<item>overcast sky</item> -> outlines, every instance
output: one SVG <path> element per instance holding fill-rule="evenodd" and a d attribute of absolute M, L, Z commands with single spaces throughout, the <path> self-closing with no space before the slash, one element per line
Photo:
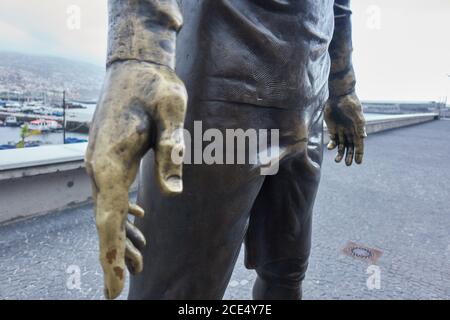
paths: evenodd
<path fill-rule="evenodd" d="M 366 100 L 439 100 L 448 95 L 450 101 L 450 63 L 450 0 L 352 0 L 354 31 L 354 63 L 357 74 L 359 96 Z M 20 51 L 30 53 L 49 54 L 82 60 L 103 65 L 105 60 L 107 23 L 106 0 L 0 0 L 0 50 Z M 68 10 L 74 4 L 81 9 L 80 29 L 77 28 L 77 21 L 69 18 L 76 12 Z"/>

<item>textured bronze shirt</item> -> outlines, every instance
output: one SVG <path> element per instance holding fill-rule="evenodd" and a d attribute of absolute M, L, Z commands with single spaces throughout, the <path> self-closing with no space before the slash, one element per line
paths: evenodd
<path fill-rule="evenodd" d="M 270 107 L 290 108 L 325 102 L 328 91 L 327 87 L 330 65 L 328 46 L 332 38 L 334 22 L 333 1 L 301 0 L 204 0 L 200 1 L 184 0 L 181 4 L 185 23 L 178 40 L 179 49 L 178 66 L 185 63 L 187 59 L 196 59 L 189 71 L 198 74 L 195 82 L 203 91 L 195 93 L 202 99 L 230 101 Z M 193 56 L 186 56 L 192 50 L 184 50 L 184 42 L 191 42 L 199 48 Z"/>
<path fill-rule="evenodd" d="M 354 77 L 350 59 L 351 47 L 348 0 L 153 0 L 109 0 L 110 24 L 108 62 L 132 59 L 148 61 L 174 67 L 176 58 L 176 71 L 185 82 L 191 99 L 214 100 L 245 103 L 267 107 L 293 108 L 324 104 L 328 96 L 328 82 L 331 64 L 328 51 L 330 44 L 334 47 L 334 56 L 337 62 L 348 64 L 343 67 L 335 66 L 340 71 L 331 87 L 354 86 Z M 333 7 L 336 1 L 336 15 L 345 21 L 338 24 L 346 30 L 334 30 L 335 18 Z M 333 30 L 339 43 L 333 45 Z M 344 91 L 354 90 L 346 87 Z"/>

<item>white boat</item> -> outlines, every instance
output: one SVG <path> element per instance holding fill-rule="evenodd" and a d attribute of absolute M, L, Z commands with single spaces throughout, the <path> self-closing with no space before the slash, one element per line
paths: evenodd
<path fill-rule="evenodd" d="M 54 131 L 62 128 L 62 124 L 61 126 L 57 121 L 53 120 L 43 119 L 39 119 L 37 120 L 31 121 L 28 125 L 29 130 L 33 131 L 44 132 Z"/>
<path fill-rule="evenodd" d="M 6 116 L 5 122 L 5 126 L 16 127 L 20 126 L 20 123 L 18 122 L 16 117 L 14 116 L 8 116 L 7 118 Z"/>
<path fill-rule="evenodd" d="M 26 113 L 30 113 L 47 116 L 55 116 L 53 115 L 62 116 L 63 114 L 63 109 L 61 108 L 57 108 L 40 104 L 27 104 L 22 107 L 22 112 Z"/>
<path fill-rule="evenodd" d="M 21 112 L 21 108 L 9 107 L 7 107 L 2 110 L 10 113 L 19 113 Z"/>
<path fill-rule="evenodd" d="M 6 101 L 5 104 L 6 107 L 9 108 L 20 108 L 21 106 L 22 105 L 18 102 L 14 101 Z"/>
<path fill-rule="evenodd" d="M 62 117 L 63 113 L 63 109 L 61 108 L 55 108 L 47 106 L 43 106 L 41 109 L 40 114 L 45 115 L 53 116 L 54 115 L 57 113 L 57 114 L 61 114 Z"/>
<path fill-rule="evenodd" d="M 22 112 L 26 113 L 30 113 L 44 115 L 51 115 L 52 111 L 53 111 L 52 108 L 45 105 L 41 102 L 37 101 L 38 102 L 34 101 L 26 103 L 25 103 L 21 109 Z"/>
<path fill-rule="evenodd" d="M 22 112 L 27 113 L 29 112 L 34 113 L 37 111 L 41 110 L 42 106 L 37 104 L 36 102 L 29 102 L 25 104 L 24 104 L 21 109 Z"/>

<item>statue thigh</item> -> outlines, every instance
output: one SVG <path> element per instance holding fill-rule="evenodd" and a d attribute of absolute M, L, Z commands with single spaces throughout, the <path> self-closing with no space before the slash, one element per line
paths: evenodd
<path fill-rule="evenodd" d="M 212 127 L 225 133 L 225 129 L 280 129 L 280 149 L 285 150 L 278 175 L 270 176 L 261 175 L 260 166 L 252 164 L 185 164 L 183 170 L 184 191 L 181 195 L 169 197 L 160 193 L 155 177 L 153 151 L 146 155 L 141 165 L 138 202 L 146 212 L 146 217 L 135 222 L 148 240 L 144 253 L 144 269 L 142 273 L 131 277 L 129 299 L 222 299 L 248 228 L 246 262 L 248 267 L 257 269 L 274 259 L 303 257 L 306 262 L 310 245 L 310 216 L 319 180 L 322 148 L 322 112 L 315 112 L 315 119 L 307 119 L 305 109 L 284 110 L 217 101 L 190 101 L 185 125 L 194 140 L 194 121 L 201 121 L 203 132 Z M 306 133 L 309 137 L 299 143 L 298 136 Z M 270 231 L 270 223 L 275 228 Z M 304 274 L 305 269 L 298 272 Z"/>

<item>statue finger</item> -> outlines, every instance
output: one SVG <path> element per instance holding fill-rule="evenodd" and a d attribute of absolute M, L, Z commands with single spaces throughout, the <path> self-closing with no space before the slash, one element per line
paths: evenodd
<path fill-rule="evenodd" d="M 105 296 L 108 299 L 113 299 L 120 295 L 123 289 L 125 281 L 125 264 L 124 260 L 125 254 L 125 221 L 128 215 L 129 200 L 128 193 L 128 185 L 125 181 L 124 172 L 120 161 L 104 154 L 99 154 L 95 161 L 91 161 L 94 178 L 98 189 L 95 201 L 95 217 L 99 240 L 100 261 L 104 272 Z"/>
<path fill-rule="evenodd" d="M 144 210 L 139 206 L 135 204 L 131 203 L 129 203 L 129 207 L 128 212 L 132 215 L 139 218 L 143 218 L 145 214 Z"/>
<path fill-rule="evenodd" d="M 128 238 L 126 241 L 126 247 L 125 258 L 126 264 L 128 269 L 131 274 L 137 274 L 143 271 L 143 258 L 140 252 L 139 251 Z"/>
<path fill-rule="evenodd" d="M 330 140 L 328 144 L 327 147 L 328 150 L 334 150 L 337 146 L 336 140 L 336 136 L 337 135 L 329 133 L 331 134 L 329 134 Z"/>
<path fill-rule="evenodd" d="M 128 204 L 128 195 L 126 191 L 121 196 L 113 192 L 112 194 L 99 192 L 96 204 L 96 224 L 99 237 L 100 253 L 100 260 L 104 273 L 105 298 L 109 299 L 113 299 L 120 295 L 123 289 L 125 281 L 125 276 L 124 272 L 125 264 L 124 260 L 125 254 L 125 239 L 126 237 L 124 225 L 124 219 L 126 219 Z"/>
<path fill-rule="evenodd" d="M 145 248 L 146 244 L 146 240 L 145 237 L 139 229 L 133 224 L 129 221 L 126 221 L 126 237 L 132 242 L 135 247 L 141 251 Z"/>
<path fill-rule="evenodd" d="M 327 149 L 330 150 L 334 150 L 337 146 L 337 144 L 335 140 L 330 140 L 327 146 Z"/>
<path fill-rule="evenodd" d="M 163 193 L 172 194 L 176 194 L 181 193 L 183 188 L 182 179 L 182 165 L 185 149 L 183 131 L 184 120 L 186 108 L 186 100 L 183 96 L 175 95 L 167 98 L 162 102 L 158 112 L 158 134 L 155 153 L 156 164 L 158 181 Z"/>
<path fill-rule="evenodd" d="M 359 137 L 358 136 L 355 140 L 355 161 L 357 164 L 361 164 L 363 160 L 364 152 L 364 139 Z"/>
<path fill-rule="evenodd" d="M 345 162 L 347 166 L 351 166 L 352 162 L 353 162 L 354 152 L 354 147 L 351 143 L 347 148 L 346 157 Z"/>
<path fill-rule="evenodd" d="M 335 162 L 340 163 L 344 157 L 345 151 L 345 137 L 344 132 L 341 128 L 338 133 L 338 151 L 337 155 L 335 159 Z"/>

